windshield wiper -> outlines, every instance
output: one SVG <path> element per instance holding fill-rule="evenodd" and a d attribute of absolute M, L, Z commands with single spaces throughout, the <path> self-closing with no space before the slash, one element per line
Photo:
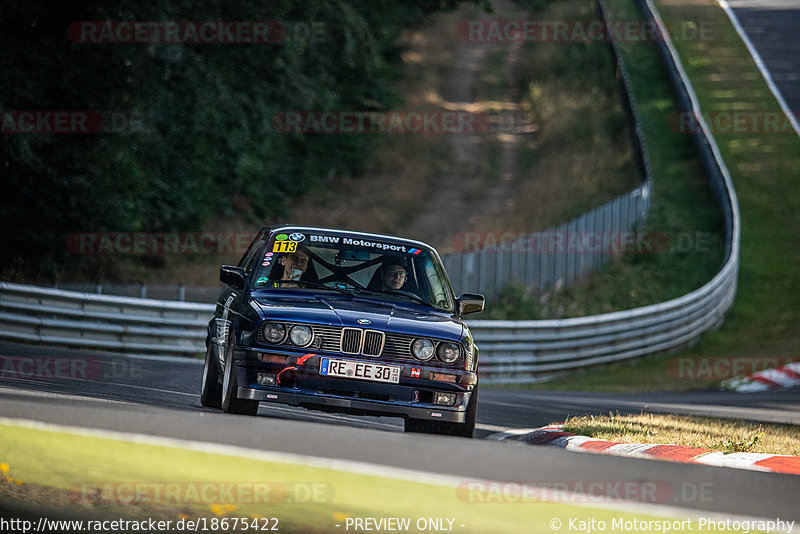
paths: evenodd
<path fill-rule="evenodd" d="M 352 296 L 353 294 L 352 292 L 344 288 L 339 287 L 335 286 L 328 286 L 324 284 L 317 282 L 305 281 L 301 280 L 300 283 L 308 285 L 308 286 L 328 290 L 332 290 L 347 295 Z"/>
<path fill-rule="evenodd" d="M 396 290 L 387 289 L 381 290 L 370 290 L 364 289 L 362 290 L 356 290 L 359 294 L 363 293 L 370 294 L 387 294 L 410 298 L 424 305 L 428 306 L 432 306 L 430 302 L 411 292 L 400 291 Z"/>
<path fill-rule="evenodd" d="M 270 280 L 269 283 L 275 283 L 279 284 L 286 283 L 296 284 L 326 290 L 335 291 L 349 296 L 364 295 L 377 295 L 386 294 L 408 298 L 426 306 L 432 306 L 432 304 L 414 293 L 400 290 L 382 289 L 384 290 L 373 290 L 362 288 L 356 288 L 349 290 L 340 287 L 332 286 L 328 286 L 318 282 L 302 280 L 284 280 Z"/>
<path fill-rule="evenodd" d="M 354 294 L 342 288 L 329 286 L 317 282 L 302 280 L 287 280 L 279 279 L 277 280 L 268 280 L 267 283 L 280 285 L 287 284 L 295 284 L 299 286 L 303 286 L 316 288 L 325 290 L 336 291 L 351 296 Z M 265 286 L 257 286 L 257 289 L 261 289 Z"/>

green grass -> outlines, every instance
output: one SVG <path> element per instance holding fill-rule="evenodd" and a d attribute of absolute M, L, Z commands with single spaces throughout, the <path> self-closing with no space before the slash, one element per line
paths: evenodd
<path fill-rule="evenodd" d="M 616 512 L 611 505 L 606 509 L 595 509 L 562 502 L 504 497 L 502 491 L 486 492 L 486 485 L 466 486 L 470 482 L 440 485 L 422 481 L 361 474 L 303 464 L 210 453 L 180 448 L 0 424 L 0 469 L 5 480 L 0 480 L 0 497 L 6 505 L 26 505 L 51 518 L 59 516 L 94 520 L 152 518 L 162 520 L 240 518 L 278 518 L 280 532 L 343 532 L 347 518 L 408 517 L 411 521 L 410 532 L 416 532 L 416 521 L 425 518 L 453 518 L 453 531 L 494 533 L 551 532 L 550 521 L 556 518 L 566 524 L 571 517 L 581 521 L 605 521 L 609 524 L 614 517 L 630 520 L 658 519 L 649 515 Z M 256 484 L 269 484 L 270 490 L 257 500 L 252 497 L 255 493 L 222 502 L 204 498 L 200 490 L 191 498 L 190 488 L 202 488 L 205 483 L 223 484 L 246 488 Z M 172 501 L 151 491 L 149 502 L 133 500 L 131 488 L 166 487 L 168 483 L 183 489 L 172 493 Z M 87 485 L 98 487 L 105 501 L 81 498 Z M 324 488 L 311 499 L 306 492 L 293 491 L 296 485 Z M 306 496 L 299 502 L 290 502 L 287 496 Z"/>
<path fill-rule="evenodd" d="M 797 355 L 800 344 L 798 329 L 800 322 L 800 250 L 797 245 L 800 232 L 800 197 L 797 193 L 797 185 L 800 181 L 800 138 L 794 134 L 771 134 L 755 132 L 722 134 L 716 136 L 723 157 L 730 171 L 737 192 L 742 219 L 741 265 L 737 298 L 724 327 L 706 339 L 692 354 L 706 356 L 715 354 L 784 357 Z M 714 39 L 710 41 L 689 41 L 676 43 L 704 110 L 732 110 L 779 111 L 779 107 L 757 70 L 748 52 L 722 11 L 714 1 L 696 5 L 685 2 L 674 3 L 658 2 L 666 21 L 713 21 Z M 700 65 L 696 58 L 708 58 L 709 65 Z"/>
<path fill-rule="evenodd" d="M 797 333 L 800 314 L 800 249 L 797 245 L 800 228 L 800 196 L 795 192 L 800 179 L 800 140 L 796 135 L 755 133 L 717 134 L 717 141 L 736 188 L 742 219 L 741 264 L 737 297 L 722 328 L 704 335 L 694 347 L 669 355 L 650 356 L 637 361 L 584 370 L 535 387 L 557 389 L 621 391 L 649 391 L 717 388 L 722 377 L 677 376 L 670 370 L 687 358 L 713 363 L 721 358 L 785 362 L 798 359 L 800 337 Z M 706 192 L 682 135 L 671 132 L 666 126 L 672 107 L 660 65 L 652 59 L 651 45 L 624 46 L 645 121 L 648 142 L 656 173 L 654 202 L 661 205 L 654 213 L 654 221 L 662 221 L 670 228 L 712 230 L 719 227 L 719 216 L 707 207 Z M 667 23 L 676 26 L 686 21 L 711 25 L 714 39 L 680 40 L 675 43 L 704 110 L 739 110 L 776 111 L 778 107 L 733 27 L 715 2 L 657 2 Z M 677 296 L 679 285 L 670 279 L 689 273 L 697 286 L 711 278 L 719 266 L 720 253 L 679 256 L 675 265 L 663 264 L 664 272 L 641 273 L 634 267 L 622 267 L 622 276 L 613 277 L 615 267 L 598 278 L 607 281 L 606 290 L 594 294 L 603 304 L 624 298 L 624 292 L 615 295 L 614 288 L 640 282 L 642 288 L 653 282 L 675 289 L 664 296 Z M 609 0 L 617 19 L 637 18 L 630 0 Z M 676 180 L 685 176 L 693 177 L 681 188 Z M 640 298 L 630 298 L 629 305 L 645 304 Z M 585 310 L 591 312 L 604 310 L 586 305 Z M 588 291 L 580 286 L 568 291 Z M 628 270 L 637 279 L 623 275 Z M 658 264 L 665 258 L 652 258 Z M 599 284 L 594 279 L 589 287 Z"/>

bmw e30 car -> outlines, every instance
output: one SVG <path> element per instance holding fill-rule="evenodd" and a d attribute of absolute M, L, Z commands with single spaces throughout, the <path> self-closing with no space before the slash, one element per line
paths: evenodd
<path fill-rule="evenodd" d="M 484 309 L 484 296 L 471 293 L 455 297 L 437 251 L 424 243 L 388 236 L 310 227 L 282 226 L 260 230 L 237 266 L 222 265 L 219 278 L 225 285 L 208 326 L 200 403 L 229 413 L 255 415 L 261 401 L 332 412 L 404 418 L 405 431 L 473 437 L 478 395 L 478 348 L 461 316 Z"/>

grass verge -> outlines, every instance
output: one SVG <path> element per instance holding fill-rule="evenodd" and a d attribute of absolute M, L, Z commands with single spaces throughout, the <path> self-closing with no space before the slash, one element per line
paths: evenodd
<path fill-rule="evenodd" d="M 649 42 L 619 42 L 619 46 L 632 81 L 632 93 L 637 105 L 653 172 L 653 187 L 650 216 L 642 231 L 660 243 L 657 247 L 619 256 L 585 282 L 535 295 L 522 286 L 510 286 L 500 297 L 488 305 L 481 319 L 510 319 L 515 320 L 572 317 L 611 312 L 652 304 L 678 297 L 700 287 L 716 274 L 722 263 L 724 247 L 722 240 L 722 217 L 714 202 L 688 135 L 671 130 L 668 120 L 676 105 L 669 82 L 654 44 Z M 631 0 L 609 0 L 608 4 L 613 20 L 635 20 L 641 17 Z M 547 43 L 565 62 L 576 54 L 569 52 L 574 43 Z M 592 131 L 599 132 L 599 123 L 612 123 L 617 115 L 605 113 L 593 121 L 600 121 Z M 554 9 L 550 14 L 551 20 L 572 20 L 562 9 Z M 531 84 L 533 101 L 543 91 L 537 84 Z M 572 157 L 573 151 L 559 147 L 565 156 Z M 569 128 L 564 134 L 564 140 L 574 131 L 582 128 Z M 560 76 L 559 63 L 551 68 Z M 604 112 L 607 106 L 598 103 L 598 108 Z M 613 80 L 609 68 L 605 78 Z M 566 101 L 559 109 L 569 107 Z M 586 158 L 574 158 L 584 163 Z"/>
<path fill-rule="evenodd" d="M 800 197 L 794 193 L 800 178 L 800 139 L 792 133 L 775 133 L 746 129 L 742 131 L 717 132 L 716 138 L 737 192 L 742 219 L 741 263 L 737 296 L 725 322 L 718 330 L 708 333 L 693 347 L 674 354 L 654 356 L 574 373 L 534 387 L 538 388 L 605 391 L 636 391 L 693 390 L 717 388 L 722 380 L 800 359 L 800 338 L 797 333 L 800 304 L 800 272 L 794 266 L 800 265 L 800 247 L 796 246 L 800 228 Z M 752 110 L 758 113 L 776 113 L 780 110 L 744 45 L 722 9 L 712 0 L 656 1 L 668 26 L 673 28 L 702 27 L 711 32 L 712 38 L 676 40 L 676 45 L 687 73 L 693 84 L 703 110 L 712 111 Z M 640 104 L 645 108 L 645 126 L 655 169 L 660 173 L 682 166 L 681 160 L 670 156 L 686 136 L 667 127 L 672 111 L 666 82 L 643 83 L 643 76 L 657 80 L 663 69 L 658 62 L 641 60 L 653 44 L 640 43 L 624 45 Z M 691 189 L 663 191 L 663 180 L 657 177 L 654 204 L 661 197 L 682 211 L 691 210 L 695 197 Z M 639 18 L 630 0 L 608 0 L 618 19 Z M 662 95 L 647 99 L 639 94 L 648 87 L 661 90 Z M 667 269 L 656 277 L 671 278 L 680 275 L 679 271 Z M 714 267 L 711 256 L 706 256 L 705 268 Z M 618 283 L 624 288 L 629 278 L 621 277 Z M 702 260 L 703 256 L 693 255 L 687 262 Z M 707 212 L 704 218 L 711 222 L 713 215 Z M 631 299 L 630 305 L 639 305 L 638 299 Z M 706 282 L 714 273 L 701 276 Z M 694 180 L 699 188 L 703 182 Z"/>
<path fill-rule="evenodd" d="M 417 522 L 438 518 L 454 519 L 452 530 L 463 532 L 551 532 L 551 520 L 606 521 L 610 526 L 612 518 L 648 520 L 655 517 L 524 498 L 488 500 L 479 492 L 471 492 L 462 485 L 438 485 L 421 481 L 372 476 L 299 464 L 196 451 L 179 448 L 0 424 L 0 469 L 5 480 L 0 480 L 0 496 L 6 506 L 22 502 L 28 507 L 56 516 L 94 520 L 152 518 L 174 521 L 206 518 L 206 522 L 235 517 L 252 519 L 277 518 L 280 532 L 342 532 L 348 518 L 409 517 L 411 523 L 410 532 L 424 531 Z M 233 499 L 218 499 L 220 486 L 231 487 Z M 97 488 L 96 499 L 81 499 L 88 486 Z M 252 492 L 253 485 L 269 484 L 269 493 Z M 134 489 L 143 489 L 149 501 L 136 501 Z M 243 498 L 237 488 L 250 488 Z M 695 527 L 677 531 L 697 531 Z M 204 493 L 208 483 L 213 488 Z M 162 488 L 161 494 L 151 488 Z"/>
<path fill-rule="evenodd" d="M 800 427 L 792 425 L 781 425 L 722 420 L 710 418 L 645 413 L 638 415 L 583 416 L 568 418 L 564 425 L 564 431 L 605 440 L 627 443 L 654 444 L 669 444 L 705 448 L 729 453 L 742 452 L 778 454 L 800 456 Z"/>
<path fill-rule="evenodd" d="M 800 232 L 800 197 L 796 192 L 800 177 L 800 138 L 792 132 L 771 132 L 747 127 L 739 131 L 717 133 L 716 138 L 723 157 L 731 173 L 738 196 L 742 219 L 741 263 L 737 298 L 723 327 L 707 336 L 689 355 L 712 358 L 716 356 L 797 359 L 800 354 L 800 311 L 800 249 L 797 245 Z M 713 39 L 678 41 L 676 45 L 704 110 L 726 112 L 747 110 L 765 114 L 780 113 L 780 108 L 764 82 L 746 48 L 718 4 L 709 0 L 695 1 L 682 0 L 678 2 L 656 2 L 667 23 L 711 24 Z"/>

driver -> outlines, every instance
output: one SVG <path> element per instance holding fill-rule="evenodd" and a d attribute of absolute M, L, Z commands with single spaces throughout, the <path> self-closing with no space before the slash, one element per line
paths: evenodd
<path fill-rule="evenodd" d="M 382 289 L 387 290 L 400 290 L 406 282 L 407 270 L 405 258 L 399 257 L 391 257 L 383 260 L 380 275 Z"/>

